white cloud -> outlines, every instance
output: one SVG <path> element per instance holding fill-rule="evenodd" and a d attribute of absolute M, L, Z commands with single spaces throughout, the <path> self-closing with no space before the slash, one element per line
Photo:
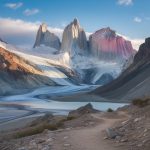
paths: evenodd
<path fill-rule="evenodd" d="M 125 6 L 132 5 L 133 4 L 133 0 L 118 0 L 118 4 L 121 5 L 127 5 Z"/>
<path fill-rule="evenodd" d="M 35 41 L 36 36 L 38 28 L 41 23 L 42 22 L 26 22 L 22 20 L 19 19 L 17 20 L 9 18 L 0 18 L 0 38 L 1 38 L 5 41 L 11 44 L 18 45 L 16 46 L 28 47 L 32 47 Z M 61 37 L 63 30 L 63 29 L 58 28 L 48 27 L 49 31 L 52 31 L 50 32 L 54 33 L 61 38 Z"/>
<path fill-rule="evenodd" d="M 23 12 L 24 14 L 24 15 L 28 16 L 37 14 L 38 12 L 39 14 L 39 9 L 27 9 Z"/>
<path fill-rule="evenodd" d="M 148 21 L 150 21 L 150 17 L 146 17 L 144 18 Z"/>
<path fill-rule="evenodd" d="M 123 37 L 125 39 L 129 41 L 131 41 L 132 45 L 135 50 L 138 50 L 140 45 L 143 43 L 144 43 L 145 39 L 137 39 L 139 38 L 135 39 L 137 38 L 132 38 L 125 36 L 121 34 L 116 33 L 118 34 L 118 35 Z"/>
<path fill-rule="evenodd" d="M 0 18 L 0 38 L 5 41 L 11 44 L 17 45 L 18 46 L 31 48 L 33 45 L 34 44 L 38 28 L 41 23 L 42 22 L 28 22 L 21 20 L 20 19 L 16 20 L 9 18 Z M 119 34 L 119 35 L 124 37 L 127 40 L 131 41 L 134 49 L 138 50 L 140 45 L 140 44 L 144 43 L 144 39 L 135 39 L 122 35 Z M 61 39 L 62 37 L 63 29 L 49 26 L 48 29 L 51 32 L 56 34 Z M 90 33 L 91 34 L 93 33 L 86 32 L 87 37 L 89 37 Z"/>
<path fill-rule="evenodd" d="M 5 7 L 7 7 L 11 9 L 17 9 L 23 6 L 23 3 L 21 2 L 17 2 L 19 3 L 7 3 L 6 2 Z"/>
<path fill-rule="evenodd" d="M 138 17 L 135 17 L 134 20 L 134 22 L 139 23 L 143 22 L 142 21 L 142 18 Z"/>

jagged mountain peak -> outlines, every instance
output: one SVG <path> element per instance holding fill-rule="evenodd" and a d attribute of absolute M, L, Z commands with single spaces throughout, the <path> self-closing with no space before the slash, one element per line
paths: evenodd
<path fill-rule="evenodd" d="M 80 25 L 79 20 L 76 18 L 74 18 L 73 23 L 75 25 Z"/>
<path fill-rule="evenodd" d="M 45 33 L 47 30 L 47 24 L 46 23 L 42 23 L 40 26 L 42 32 Z"/>
<path fill-rule="evenodd" d="M 41 25 L 40 26 L 37 33 L 36 40 L 34 46 L 34 48 L 37 47 L 41 46 L 39 45 L 44 45 L 48 47 L 54 48 L 58 50 L 60 49 L 61 43 L 59 37 L 58 37 L 53 33 L 49 31 L 46 24 L 44 23 Z"/>
<path fill-rule="evenodd" d="M 145 39 L 145 43 L 141 44 L 141 47 L 140 45 L 139 50 L 137 54 L 136 54 L 134 58 L 134 62 L 135 64 L 141 62 L 145 63 L 150 60 L 150 37 Z"/>
<path fill-rule="evenodd" d="M 89 44 L 91 53 L 95 56 L 101 59 L 105 60 L 116 61 L 120 60 L 125 62 L 128 59 L 133 55 L 135 54 L 135 52 L 130 41 L 125 40 L 124 38 L 116 34 L 116 32 L 109 27 L 105 28 L 103 28 L 97 31 L 91 35 L 90 34 L 89 40 Z"/>
<path fill-rule="evenodd" d="M 117 36 L 116 33 L 116 31 L 111 29 L 110 27 L 105 27 L 107 28 L 103 28 L 95 32 L 95 36 L 97 36 L 94 38 L 113 38 Z"/>
<path fill-rule="evenodd" d="M 73 56 L 75 54 L 84 52 L 81 50 L 87 50 L 87 40 L 85 32 L 81 27 L 79 23 L 78 19 L 75 18 L 69 25 L 68 24 L 64 30 L 62 38 L 62 45 L 61 47 L 62 51 L 66 51 L 70 53 L 69 54 Z"/>

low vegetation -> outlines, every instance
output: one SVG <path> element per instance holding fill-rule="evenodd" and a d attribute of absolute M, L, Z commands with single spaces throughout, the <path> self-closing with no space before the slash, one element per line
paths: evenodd
<path fill-rule="evenodd" d="M 133 105 L 140 107 L 144 107 L 150 104 L 150 98 L 147 98 L 143 99 L 134 99 L 132 102 Z"/>
<path fill-rule="evenodd" d="M 75 119 L 75 117 L 69 116 L 65 118 L 58 121 L 57 123 L 53 124 L 48 123 L 48 121 L 44 118 L 46 118 L 44 115 L 43 123 L 42 123 L 38 125 L 37 126 L 37 121 L 34 121 L 30 126 L 30 127 L 24 129 L 19 131 L 16 133 L 15 133 L 14 137 L 17 138 L 19 138 L 33 135 L 41 133 L 46 129 L 51 130 L 51 131 L 58 130 L 58 129 L 63 127 L 64 126 L 64 122 L 69 121 Z"/>
<path fill-rule="evenodd" d="M 114 110 L 110 108 L 108 108 L 107 112 L 113 112 Z"/>
<path fill-rule="evenodd" d="M 61 122 L 59 122 L 55 124 L 51 124 L 45 123 L 34 127 L 30 127 L 23 130 L 19 131 L 16 133 L 15 133 L 14 137 L 17 138 L 19 138 L 33 135 L 41 133 L 46 129 L 53 131 L 58 129 L 62 127 L 63 127 L 63 123 Z"/>

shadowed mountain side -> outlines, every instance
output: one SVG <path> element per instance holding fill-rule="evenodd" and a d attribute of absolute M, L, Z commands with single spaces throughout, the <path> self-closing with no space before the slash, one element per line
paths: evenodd
<path fill-rule="evenodd" d="M 8 51 L 3 48 L 0 47 L 0 95 L 5 95 L 9 93 L 13 93 L 15 91 L 26 89 L 30 89 L 41 86 L 46 85 L 56 85 L 56 83 L 49 78 L 45 76 L 43 76 L 41 71 L 39 70 L 32 64 L 20 57 L 15 54 Z"/>
<path fill-rule="evenodd" d="M 7 96 L 12 94 L 23 93 L 27 92 L 32 89 L 44 86 L 52 86 L 57 85 L 57 84 L 53 82 L 50 78 L 42 75 L 29 73 L 30 72 L 24 72 L 17 70 L 13 70 L 9 71 L 0 71 L 0 95 L 7 95 Z"/>
<path fill-rule="evenodd" d="M 112 99 L 124 99 L 129 100 L 134 98 L 141 97 L 150 96 L 150 87 L 149 89 L 150 81 L 150 58 L 150 38 L 149 38 L 147 39 L 146 39 L 145 43 L 141 45 L 139 50 L 137 54 L 135 56 L 133 64 L 128 68 L 115 80 L 111 82 L 111 83 L 99 88 L 92 92 L 92 94 L 100 95 L 101 96 L 105 98 Z"/>

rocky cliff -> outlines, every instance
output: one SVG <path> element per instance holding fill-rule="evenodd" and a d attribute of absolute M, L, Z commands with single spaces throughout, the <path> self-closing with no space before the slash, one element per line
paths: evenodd
<path fill-rule="evenodd" d="M 147 38 L 144 43 L 140 46 L 138 53 L 135 55 L 134 60 L 132 64 L 115 80 L 109 84 L 99 88 L 92 92 L 101 96 L 109 99 L 113 99 L 121 101 L 121 100 L 124 101 L 131 100 L 135 98 L 139 98 L 148 97 L 150 96 L 150 55 L 150 38 Z"/>
<path fill-rule="evenodd" d="M 134 55 L 135 53 L 135 52 L 132 47 L 132 45 L 130 41 L 126 41 L 123 37 L 117 35 L 115 31 L 111 30 L 108 26 L 108 28 L 104 28 L 100 30 L 97 31 L 89 37 L 89 44 L 90 52 L 95 56 L 101 59 L 102 60 L 107 60 L 111 61 L 118 60 L 126 60 L 132 56 L 130 55 Z"/>
<path fill-rule="evenodd" d="M 70 55 L 72 55 L 80 53 L 84 53 L 87 49 L 87 41 L 85 32 L 82 27 L 81 29 L 78 19 L 77 21 L 77 19 L 73 19 L 75 20 L 69 24 L 64 30 L 62 38 L 62 43 L 61 47 L 62 51 L 66 51 L 69 52 Z"/>
<path fill-rule="evenodd" d="M 55 34 L 50 32 L 49 30 L 48 32 L 47 26 L 46 24 L 42 24 L 42 26 L 41 24 L 37 33 L 35 44 L 34 43 L 34 48 L 36 47 L 40 47 L 38 46 L 43 45 L 54 48 L 58 50 L 60 49 L 61 44 L 59 39 Z"/>

